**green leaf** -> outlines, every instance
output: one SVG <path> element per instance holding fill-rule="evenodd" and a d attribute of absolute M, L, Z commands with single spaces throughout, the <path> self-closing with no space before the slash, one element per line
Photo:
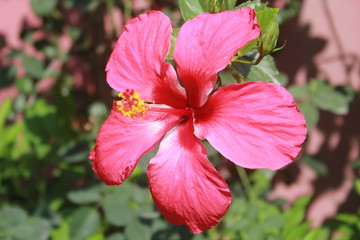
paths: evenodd
<path fill-rule="evenodd" d="M 284 225 L 285 221 L 284 222 L 284 217 L 281 215 L 268 215 L 266 219 L 264 220 L 262 224 L 265 228 L 270 229 L 277 229 L 281 228 L 282 229 Z"/>
<path fill-rule="evenodd" d="M 41 240 L 45 240 L 49 239 L 51 228 L 51 227 L 50 223 L 46 220 L 42 218 L 33 218 L 28 224 L 17 227 L 13 232 L 12 236 L 16 239 L 21 240 L 37 239 Z"/>
<path fill-rule="evenodd" d="M 315 171 L 319 176 L 323 176 L 327 175 L 328 171 L 326 164 L 320 160 L 315 158 L 308 155 L 305 155 L 302 159 L 302 161 Z"/>
<path fill-rule="evenodd" d="M 0 106 L 0 133 L 2 133 L 2 129 L 4 129 L 6 120 L 9 113 L 11 111 L 12 101 L 11 99 L 7 99 L 3 101 Z M 4 136 L 5 135 L 1 134 L 0 135 Z"/>
<path fill-rule="evenodd" d="M 43 74 L 44 70 L 44 63 L 35 58 L 27 56 L 24 56 L 23 60 L 23 64 L 26 71 L 29 76 L 32 77 L 37 78 L 41 78 Z"/>
<path fill-rule="evenodd" d="M 234 10 L 234 8 L 236 4 L 237 0 L 226 0 L 225 3 L 225 9 L 228 10 Z"/>
<path fill-rule="evenodd" d="M 195 17 L 196 16 L 205 12 L 208 12 L 209 10 L 207 6 L 210 6 L 206 3 L 209 1 L 199 0 L 180 0 L 179 3 L 180 8 L 184 21 L 187 21 Z"/>
<path fill-rule="evenodd" d="M 127 239 L 136 240 L 150 240 L 151 238 L 151 231 L 149 227 L 143 224 L 137 220 L 133 220 L 135 221 L 131 221 L 127 226 L 125 230 L 125 234 L 127 237 Z"/>
<path fill-rule="evenodd" d="M 14 103 L 14 110 L 17 112 L 23 112 L 23 111 L 26 106 L 26 98 L 25 94 L 19 94 L 15 100 Z"/>
<path fill-rule="evenodd" d="M 326 81 L 317 79 L 313 79 L 310 83 L 311 100 L 315 106 L 323 110 L 326 110 L 339 115 L 346 115 L 349 110 L 349 105 L 350 99 L 347 94 L 340 91 L 332 86 Z"/>
<path fill-rule="evenodd" d="M 262 81 L 274 83 L 280 85 L 283 80 L 284 80 L 284 76 L 280 74 L 278 70 L 275 65 L 274 59 L 270 56 L 269 55 L 264 57 L 262 61 L 257 65 L 238 64 L 234 64 L 234 65 L 239 72 L 245 76 L 247 81 Z"/>
<path fill-rule="evenodd" d="M 266 9 L 268 4 L 267 3 L 263 3 L 259 0 L 254 0 L 256 1 L 248 1 L 243 3 L 236 7 L 236 9 L 237 9 L 245 7 L 250 7 L 256 11 L 256 12 Z"/>
<path fill-rule="evenodd" d="M 312 103 L 306 102 L 302 102 L 298 104 L 299 109 L 300 109 L 304 116 L 305 117 L 307 129 L 310 130 L 318 123 L 320 115 L 319 116 L 319 111 Z"/>
<path fill-rule="evenodd" d="M 258 40 L 258 38 L 252 41 L 241 49 L 240 50 L 237 54 L 239 57 L 243 56 L 255 48 L 257 44 Z"/>
<path fill-rule="evenodd" d="M 268 192 L 270 187 L 271 179 L 272 178 L 274 173 L 265 169 L 260 169 L 251 174 L 250 180 L 253 182 L 252 187 L 252 191 L 256 196 L 260 196 L 264 195 L 264 193 Z"/>
<path fill-rule="evenodd" d="M 24 235 L 24 238 L 22 239 L 34 239 L 45 240 L 49 239 L 51 228 L 51 224 L 45 219 L 37 217 L 36 217 L 31 220 L 29 225 L 32 230 L 31 238 L 29 235 Z"/>
<path fill-rule="evenodd" d="M 357 194 L 360 195 L 360 179 L 356 179 L 354 183 L 354 187 Z"/>
<path fill-rule="evenodd" d="M 301 1 L 288 1 L 285 8 L 284 8 L 279 12 L 278 19 L 280 24 L 281 24 L 290 19 L 299 16 L 302 4 Z"/>
<path fill-rule="evenodd" d="M 23 93 L 28 94 L 32 92 L 34 87 L 33 85 L 33 81 L 29 78 L 24 77 L 16 80 L 16 85 L 19 90 Z"/>
<path fill-rule="evenodd" d="M 56 6 L 57 2 L 57 0 L 31 0 L 31 4 L 32 8 L 37 15 L 40 16 L 45 16 L 49 15 Z"/>
<path fill-rule="evenodd" d="M 82 207 L 78 209 L 72 214 L 70 221 L 70 239 L 75 240 L 83 240 L 89 237 L 97 232 L 99 227 L 100 227 L 100 218 L 99 214 L 95 208 L 89 207 Z"/>
<path fill-rule="evenodd" d="M 134 213 L 132 209 L 130 207 L 128 199 L 123 196 L 122 194 L 116 193 L 111 193 L 106 195 L 101 203 L 101 205 L 105 213 L 105 219 L 112 224 L 116 226 L 124 226 L 128 224 L 133 221 L 134 217 Z"/>
<path fill-rule="evenodd" d="M 167 56 L 166 60 L 172 60 L 173 58 L 174 49 L 176 41 L 177 36 L 180 29 L 181 28 L 174 28 L 172 33 L 171 36 L 171 44 L 168 56 Z"/>
<path fill-rule="evenodd" d="M 67 198 L 72 202 L 78 204 L 83 204 L 94 203 L 99 201 L 101 196 L 99 187 L 95 186 L 96 187 L 93 187 L 85 189 L 80 189 L 68 192 L 67 194 Z"/>
<path fill-rule="evenodd" d="M 0 147 L 0 155 L 4 155 L 8 154 L 9 158 L 15 159 L 23 153 L 28 152 L 26 147 L 27 143 L 28 143 L 27 138 L 23 138 L 22 141 L 16 141 L 18 135 L 19 136 L 23 132 L 25 128 L 24 124 L 22 121 L 15 123 L 5 128 L 1 131 L 1 136 L 2 138 L 0 142 L 0 146 L 2 145 L 5 146 L 12 146 L 12 148 L 6 147 L 2 148 Z M 18 146 L 15 145 L 18 143 L 24 144 L 24 148 L 23 149 Z"/>
<path fill-rule="evenodd" d="M 288 234 L 285 235 L 285 239 L 288 240 L 300 240 L 304 239 L 304 238 L 309 231 L 310 227 L 310 223 L 308 222 L 304 223 L 303 223 L 293 228 L 292 231 L 289 231 Z"/>
<path fill-rule="evenodd" d="M 1 225 L 0 226 L 5 229 L 6 229 L 21 225 L 25 223 L 27 219 L 27 214 L 22 208 L 16 207 L 7 207 L 9 208 L 2 209 L 0 212 L 0 221 Z"/>
<path fill-rule="evenodd" d="M 248 235 L 247 234 L 247 239 L 251 239 L 264 240 L 265 235 L 264 228 L 264 227 L 260 225 L 255 225 L 257 226 L 252 227 L 247 231 Z"/>
<path fill-rule="evenodd" d="M 293 95 L 294 99 L 298 100 L 303 99 L 309 98 L 310 93 L 308 85 L 293 85 L 287 88 L 287 90 Z"/>
<path fill-rule="evenodd" d="M 343 86 L 339 86 L 335 87 L 335 90 L 338 92 L 342 93 L 346 98 L 349 102 L 353 100 L 354 100 L 354 99 L 356 95 L 356 92 L 349 86 L 345 85 Z"/>
<path fill-rule="evenodd" d="M 16 207 L 10 207 L 3 209 L 0 213 L 0 237 L 2 240 L 1 236 L 4 235 L 9 237 L 9 239 L 23 240 L 34 239 L 45 240 L 49 238 L 51 227 L 50 223 L 46 220 L 42 218 L 36 217 L 29 220 L 27 213 L 23 209 Z"/>
<path fill-rule="evenodd" d="M 193 238 L 190 239 L 193 240 L 202 240 L 215 239 L 215 236 L 219 236 L 214 234 L 214 237 L 210 235 L 210 232 L 214 230 L 210 229 L 206 232 L 208 233 L 208 238 L 206 235 L 202 234 L 195 234 Z"/>
<path fill-rule="evenodd" d="M 360 215 L 358 215 L 347 213 L 340 213 L 335 216 L 336 221 L 337 220 L 343 222 L 349 225 L 354 225 L 358 223 L 359 223 L 360 219 Z"/>
<path fill-rule="evenodd" d="M 142 204 L 146 202 L 149 198 L 150 193 L 148 189 L 148 188 L 141 187 L 137 185 L 134 185 L 132 188 L 131 195 L 132 199 L 136 202 Z"/>
<path fill-rule="evenodd" d="M 87 240 L 105 240 L 105 236 L 103 232 L 102 233 L 101 228 L 97 233 L 86 239 Z"/>
<path fill-rule="evenodd" d="M 284 233 L 285 235 L 286 236 L 292 232 L 295 228 L 299 227 L 299 225 L 303 220 L 305 215 L 306 207 L 309 202 L 311 198 L 311 195 L 308 195 L 297 200 L 294 204 L 290 210 L 286 211 L 284 215 L 285 219 Z"/>
<path fill-rule="evenodd" d="M 52 231 L 51 235 L 51 239 L 54 240 L 70 240 L 70 229 L 69 231 L 70 227 L 68 221 L 62 221 L 60 225 L 53 231 Z"/>
<path fill-rule="evenodd" d="M 246 210 L 245 209 L 244 217 L 250 221 L 253 221 L 258 217 L 259 213 L 259 206 L 254 202 L 250 203 L 249 204 Z"/>
<path fill-rule="evenodd" d="M 273 22 L 273 21 L 277 19 L 277 15 L 279 11 L 279 9 L 277 8 L 269 8 L 259 11 L 256 13 L 257 21 L 261 28 L 261 31 L 265 31 Z"/>
<path fill-rule="evenodd" d="M 108 238 L 107 236 L 106 240 L 125 240 L 125 238 L 123 234 L 121 233 L 115 233 L 111 234 Z"/>
<path fill-rule="evenodd" d="M 328 240 L 329 238 L 330 233 L 328 229 L 327 228 L 323 228 L 319 227 L 319 228 L 314 229 L 310 232 L 308 233 L 304 239 L 305 240 Z"/>

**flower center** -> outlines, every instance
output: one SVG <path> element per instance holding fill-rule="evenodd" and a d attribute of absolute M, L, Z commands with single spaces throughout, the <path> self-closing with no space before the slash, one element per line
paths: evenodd
<path fill-rule="evenodd" d="M 150 108 L 146 102 L 140 98 L 140 96 L 135 90 L 131 89 L 132 90 L 126 89 L 126 91 L 122 93 L 121 91 L 118 95 L 118 97 L 122 99 L 116 102 L 117 108 L 124 116 L 133 118 L 134 119 L 138 119 L 136 118 L 142 119 L 145 115 L 146 111 Z"/>

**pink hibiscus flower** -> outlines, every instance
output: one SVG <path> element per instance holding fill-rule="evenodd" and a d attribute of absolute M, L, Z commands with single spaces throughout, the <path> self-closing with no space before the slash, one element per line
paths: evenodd
<path fill-rule="evenodd" d="M 247 44 L 258 37 L 260 30 L 257 24 L 254 11 L 250 8 L 243 8 L 235 11 L 226 11 L 215 14 L 202 14 L 185 23 L 179 32 L 174 51 L 174 55 L 179 81 L 172 65 L 165 62 L 170 46 L 170 40 L 172 29 L 170 19 L 160 12 L 153 11 L 133 19 L 126 27 L 125 31 L 119 39 L 106 67 L 108 84 L 119 93 L 122 100 L 115 101 L 110 115 L 101 128 L 93 151 L 90 158 L 93 163 L 93 168 L 99 178 L 107 184 L 114 185 L 120 184 L 131 174 L 142 155 L 152 150 L 161 141 L 157 155 L 150 161 L 147 172 L 152 196 L 159 210 L 171 224 L 185 224 L 194 233 L 199 233 L 216 225 L 227 210 L 231 201 L 231 195 L 226 183 L 207 158 L 207 153 L 199 139 L 205 139 L 226 158 L 243 167 L 278 169 L 291 162 L 299 152 L 306 133 L 305 122 L 292 97 L 284 88 L 274 84 L 262 82 L 249 82 L 221 87 L 213 94 L 209 95 L 213 89 L 217 79 L 217 73 L 230 63 L 235 53 Z"/>

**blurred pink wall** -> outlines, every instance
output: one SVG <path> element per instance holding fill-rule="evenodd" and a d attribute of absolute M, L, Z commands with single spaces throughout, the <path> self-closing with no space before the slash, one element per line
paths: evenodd
<path fill-rule="evenodd" d="M 0 35 L 3 35 L 5 37 L 6 43 L 9 47 L 16 48 L 21 47 L 22 43 L 20 36 L 21 31 L 24 25 L 25 24 L 32 27 L 37 27 L 41 25 L 41 20 L 35 16 L 35 15 L 32 11 L 30 4 L 30 0 L 0 0 L 0 31 Z"/>

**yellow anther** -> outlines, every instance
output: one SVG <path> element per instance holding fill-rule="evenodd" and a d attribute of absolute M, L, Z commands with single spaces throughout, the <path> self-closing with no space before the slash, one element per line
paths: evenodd
<path fill-rule="evenodd" d="M 135 90 L 131 89 L 132 90 L 126 89 L 127 90 L 123 93 L 119 93 L 118 96 L 121 100 L 117 102 L 116 101 L 117 108 L 124 116 L 129 117 L 135 119 L 140 118 L 138 119 L 143 119 L 147 110 L 150 108 L 146 102 L 140 98 L 140 96 Z"/>

